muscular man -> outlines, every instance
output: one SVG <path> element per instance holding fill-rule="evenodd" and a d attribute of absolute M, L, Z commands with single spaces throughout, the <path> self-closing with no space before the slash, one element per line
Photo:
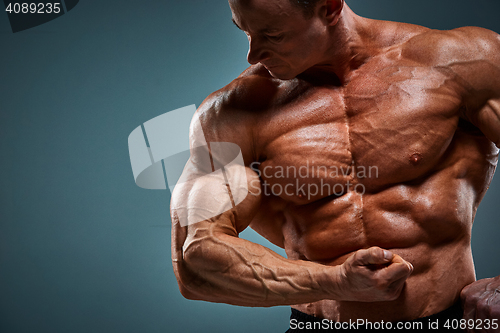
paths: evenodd
<path fill-rule="evenodd" d="M 196 175 L 203 174 L 195 148 L 183 176 L 194 180 L 177 186 L 172 195 L 172 253 L 174 270 L 182 293 L 186 298 L 248 306 L 291 305 L 297 316 L 312 316 L 342 322 L 361 318 L 371 321 L 407 321 L 440 313 L 462 301 L 464 319 L 500 319 L 500 277 L 476 281 L 470 243 L 472 226 L 476 210 L 490 183 L 497 163 L 500 144 L 500 37 L 491 31 L 471 27 L 445 31 L 437 31 L 409 24 L 371 20 L 358 16 L 341 0 L 298 1 L 294 0 L 229 0 L 234 22 L 247 35 L 249 42 L 248 62 L 252 65 L 230 84 L 209 96 L 198 109 L 192 132 L 202 131 L 209 146 L 211 142 L 230 142 L 239 145 L 244 160 L 248 194 L 245 200 L 222 214 L 195 223 L 181 222 L 180 207 L 194 207 L 209 193 L 220 193 L 221 184 Z M 285 250 L 287 259 L 262 246 L 239 238 L 238 234 L 249 226 Z M 218 202 L 232 198 L 229 186 L 227 198 L 211 198 Z"/>

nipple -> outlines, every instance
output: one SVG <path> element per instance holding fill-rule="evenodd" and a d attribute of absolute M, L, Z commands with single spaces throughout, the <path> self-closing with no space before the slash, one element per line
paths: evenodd
<path fill-rule="evenodd" d="M 415 154 L 411 155 L 410 160 L 411 164 L 416 165 L 417 165 L 421 162 L 422 158 L 421 154 L 417 153 L 413 153 Z"/>

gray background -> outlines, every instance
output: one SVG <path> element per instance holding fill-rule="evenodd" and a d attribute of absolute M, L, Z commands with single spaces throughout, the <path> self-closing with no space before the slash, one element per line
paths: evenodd
<path fill-rule="evenodd" d="M 0 15 L 0 332 L 224 332 L 285 332 L 290 311 L 285 307 L 264 309 L 240 307 L 184 300 L 179 293 L 170 262 L 170 241 L 169 196 L 166 191 L 143 190 L 134 184 L 128 155 L 127 138 L 131 131 L 145 121 L 170 110 L 192 104 L 199 105 L 209 93 L 225 85 L 246 68 L 247 40 L 233 25 L 226 1 L 111 1 L 82 0 L 69 14 L 41 26 L 14 35 L 10 30 L 6 13 Z M 348 3 L 357 13 L 367 17 L 408 22 L 444 29 L 467 25 L 477 25 L 500 32 L 500 2 L 496 0 L 456 1 L 353 0 Z M 500 275 L 500 254 L 498 250 L 500 181 L 498 175 L 479 210 L 474 229 L 473 246 L 478 278 Z M 250 232 L 245 235 L 253 240 L 256 236 Z"/>

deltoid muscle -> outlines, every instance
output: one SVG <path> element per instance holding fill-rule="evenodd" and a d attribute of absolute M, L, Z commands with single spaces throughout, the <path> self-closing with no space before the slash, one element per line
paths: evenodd
<path fill-rule="evenodd" d="M 248 191 L 245 168 L 240 148 L 235 143 L 221 142 L 211 142 L 207 143 L 197 114 L 192 118 L 191 125 L 189 151 L 187 143 L 189 120 L 196 109 L 194 105 L 165 113 L 144 123 L 144 133 L 142 127 L 137 127 L 129 136 L 129 152 L 135 180 L 138 186 L 149 189 L 166 189 L 165 181 L 162 168 L 162 160 L 164 163 L 166 176 L 171 190 L 176 186 L 181 190 L 190 192 L 185 199 L 176 201 L 172 209 L 176 211 L 181 226 L 185 226 L 213 218 L 241 203 L 247 195 Z M 179 178 L 179 175 L 183 165 L 185 166 Z"/>

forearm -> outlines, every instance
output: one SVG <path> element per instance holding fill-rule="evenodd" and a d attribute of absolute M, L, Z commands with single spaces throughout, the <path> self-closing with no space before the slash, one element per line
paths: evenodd
<path fill-rule="evenodd" d="M 204 228 L 198 228 L 196 238 L 186 240 L 183 257 L 183 273 L 192 279 L 183 286 L 189 290 L 190 298 L 246 306 L 264 306 L 287 305 L 315 302 L 322 299 L 338 297 L 340 268 L 322 265 L 306 261 L 290 260 L 282 257 L 263 246 L 232 236 L 218 232 L 208 226 Z"/>

